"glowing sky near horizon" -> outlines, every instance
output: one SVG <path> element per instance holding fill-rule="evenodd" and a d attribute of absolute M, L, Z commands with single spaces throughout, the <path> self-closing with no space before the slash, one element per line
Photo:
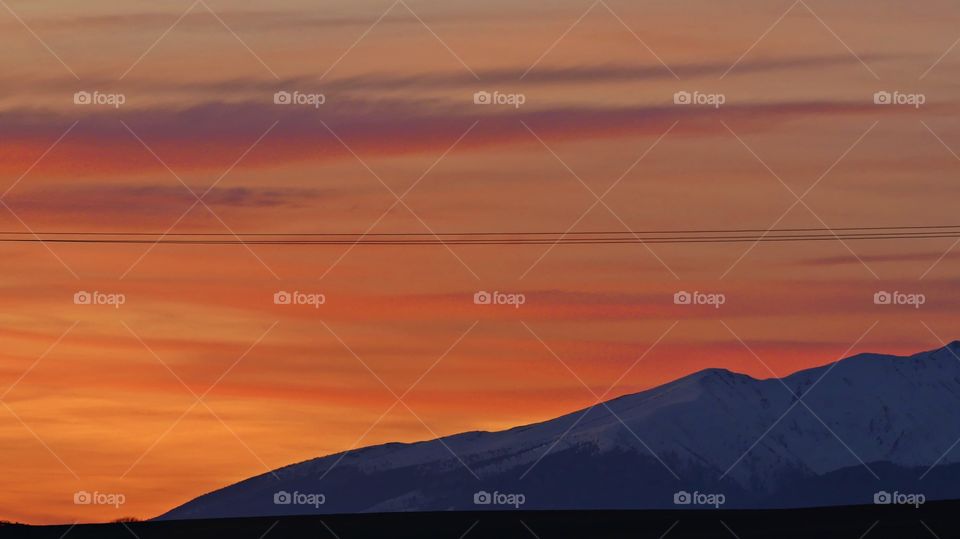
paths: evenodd
<path fill-rule="evenodd" d="M 0 230 L 10 232 L 420 232 L 646 230 L 939 225 L 956 224 L 960 141 L 956 89 L 960 50 L 953 50 L 960 7 L 948 1 L 799 3 L 765 34 L 793 2 L 557 2 L 547 7 L 505 2 L 258 2 L 213 0 L 154 3 L 98 0 L 75 5 L 10 0 L 0 18 Z M 594 394 L 636 392 L 711 366 L 763 377 L 780 376 L 861 351 L 913 353 L 956 338 L 959 253 L 952 238 L 927 240 L 694 245 L 370 247 L 72 245 L 0 244 L 0 519 L 49 524 L 151 517 L 208 491 L 279 466 L 368 444 L 426 439 L 474 429 L 498 429 L 551 418 L 595 403 Z M 318 108 L 274 105 L 275 91 L 322 92 L 328 100 Z M 478 289 L 526 294 L 522 308 L 473 305 Z M 278 289 L 326 294 L 322 307 L 274 305 Z M 724 94 L 720 109 L 674 105 L 675 91 Z M 674 305 L 678 290 L 723 293 L 723 307 Z M 874 305 L 877 290 L 925 294 L 923 307 Z M 124 493 L 122 508 L 73 504 L 76 491 Z M 474 105 L 476 91 L 525 94 L 521 108 Z M 124 294 L 121 308 L 73 304 L 80 290 Z M 121 108 L 73 104 L 75 91 L 124 94 Z M 876 91 L 924 94 L 923 107 L 873 104 Z"/>

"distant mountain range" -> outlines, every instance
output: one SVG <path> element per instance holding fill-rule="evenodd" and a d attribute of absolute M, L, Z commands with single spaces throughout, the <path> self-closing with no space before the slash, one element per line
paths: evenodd
<path fill-rule="evenodd" d="M 909 357 L 865 353 L 778 379 L 762 380 L 720 369 L 707 369 L 647 391 L 622 397 L 548 421 L 499 432 L 470 432 L 412 444 L 390 443 L 293 464 L 205 494 L 157 518 L 172 519 L 376 512 L 511 509 L 776 508 L 960 499 L 960 342 Z"/>

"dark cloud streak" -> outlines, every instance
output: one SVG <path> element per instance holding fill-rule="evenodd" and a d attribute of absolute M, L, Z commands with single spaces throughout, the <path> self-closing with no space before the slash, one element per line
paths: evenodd
<path fill-rule="evenodd" d="M 466 95 L 462 104 L 424 100 L 340 100 L 333 94 L 321 108 L 273 105 L 272 101 L 233 103 L 209 103 L 181 109 L 160 108 L 119 110 L 90 109 L 84 116 L 48 111 L 11 111 L 0 113 L 0 165 L 20 169 L 22 152 L 48 146 L 72 121 L 81 120 L 77 127 L 45 161 L 44 166 L 68 166 L 73 173 L 123 171 L 158 165 L 120 124 L 121 119 L 166 161 L 184 166 L 224 168 L 276 121 L 278 125 L 245 160 L 244 165 L 267 166 L 283 163 L 349 157 L 342 145 L 327 131 L 324 123 L 361 155 L 378 156 L 443 150 L 475 121 L 480 123 L 460 145 L 459 150 L 535 142 L 523 126 L 524 122 L 546 139 L 575 140 L 622 137 L 658 136 L 671 124 L 680 121 L 676 136 L 729 136 L 719 119 L 737 126 L 739 134 L 768 130 L 784 122 L 816 117 L 865 116 L 872 119 L 882 115 L 908 113 L 899 107 L 878 108 L 871 103 L 831 102 L 797 102 L 729 104 L 720 109 L 666 105 L 645 105 L 610 107 L 504 108 L 475 106 Z"/>

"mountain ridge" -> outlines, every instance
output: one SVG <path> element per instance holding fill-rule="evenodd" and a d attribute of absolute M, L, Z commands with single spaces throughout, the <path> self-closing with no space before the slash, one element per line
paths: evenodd
<path fill-rule="evenodd" d="M 903 478 L 940 458 L 945 466 L 958 460 L 944 453 L 960 432 L 941 425 L 960 425 L 960 342 L 954 341 L 943 347 L 907 356 L 863 353 L 777 378 L 760 379 L 720 368 L 704 369 L 653 388 L 616 398 L 551 419 L 498 431 L 470 431 L 425 441 L 369 446 L 291 464 L 204 495 L 161 515 L 158 519 L 269 514 L 465 509 L 475 509 L 470 494 L 489 485 L 502 486 L 501 491 L 538 493 L 530 502 L 539 508 L 669 507 L 669 494 L 690 485 L 726 492 L 751 508 L 787 496 L 783 491 L 787 483 L 813 483 L 832 474 L 853 474 L 867 485 L 880 480 L 871 463 L 893 466 Z M 589 499 L 573 491 L 578 484 L 601 490 L 609 488 L 579 474 L 580 470 L 595 470 L 598 475 L 618 484 L 618 474 L 635 477 L 640 486 L 625 484 Z M 294 490 L 325 493 L 325 503 L 318 507 L 273 504 L 272 493 Z M 816 501 L 812 495 L 791 502 L 803 507 Z M 955 414 L 940 419 L 936 411 Z"/>

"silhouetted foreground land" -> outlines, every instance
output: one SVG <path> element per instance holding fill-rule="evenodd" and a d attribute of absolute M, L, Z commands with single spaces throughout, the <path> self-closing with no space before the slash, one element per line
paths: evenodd
<path fill-rule="evenodd" d="M 337 539 L 421 539 L 445 538 L 460 539 L 502 538 L 547 539 L 569 538 L 586 539 L 619 538 L 710 539 L 790 538 L 897 539 L 926 537 L 943 539 L 960 537 L 960 502 L 932 502 L 918 508 L 899 506 L 866 506 L 834 508 L 752 511 L 580 511 L 466 512 L 312 516 L 126 523 L 67 526 L 29 526 L 13 525 L 0 527 L 0 538 L 93 539 L 217 538 L 234 539 L 326 538 Z"/>

